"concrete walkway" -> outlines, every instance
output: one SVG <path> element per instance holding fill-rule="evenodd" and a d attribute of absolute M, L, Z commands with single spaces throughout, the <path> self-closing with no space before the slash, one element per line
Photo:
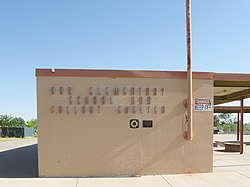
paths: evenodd
<path fill-rule="evenodd" d="M 0 186 L 7 187 L 51 187 L 49 186 L 58 187 L 91 187 L 89 186 L 98 187 L 140 187 L 138 186 L 146 187 L 150 187 L 154 186 L 159 187 L 226 187 L 250 187 L 250 146 L 246 146 L 244 155 L 241 155 L 238 153 L 229 153 L 223 152 L 222 148 L 215 148 L 214 155 L 214 172 L 212 173 L 201 174 L 179 175 L 167 175 L 145 176 L 140 177 L 108 178 L 36 178 L 0 178 Z M 34 146 L 36 142 L 35 140 L 31 146 L 27 141 L 28 146 L 23 142 L 25 147 Z M 0 152 L 0 163 L 1 161 L 1 154 L 7 151 Z M 0 174 L 3 167 L 0 164 Z M 26 151 L 32 151 L 32 149 L 28 149 Z"/>

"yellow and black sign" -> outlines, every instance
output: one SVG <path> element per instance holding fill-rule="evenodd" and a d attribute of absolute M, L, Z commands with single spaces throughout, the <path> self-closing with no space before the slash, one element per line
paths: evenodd
<path fill-rule="evenodd" d="M 137 119 L 131 119 L 129 123 L 131 129 L 132 127 L 134 129 L 139 128 L 139 120 Z"/>

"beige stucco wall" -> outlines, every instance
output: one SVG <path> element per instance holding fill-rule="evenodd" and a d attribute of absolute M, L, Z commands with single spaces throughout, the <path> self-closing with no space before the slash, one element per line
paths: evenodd
<path fill-rule="evenodd" d="M 37 78 L 38 130 L 39 134 L 38 143 L 39 175 L 51 177 L 78 176 L 110 176 L 182 173 L 211 172 L 213 159 L 212 148 L 212 139 L 213 111 L 202 112 L 194 111 L 194 137 L 192 141 L 185 141 L 182 136 L 183 132 L 186 128 L 185 121 L 185 109 L 183 106 L 183 101 L 186 96 L 186 79 L 143 78 L 110 78 L 66 77 L 50 77 L 42 76 Z M 213 98 L 213 81 L 195 79 L 193 84 L 194 98 Z M 137 99 L 139 94 L 137 88 L 141 87 L 141 93 L 143 97 L 142 110 L 143 114 L 140 114 L 140 109 L 136 107 L 136 114 L 133 114 L 133 108 L 130 108 L 128 114 L 123 113 L 119 114 L 120 106 L 131 106 L 131 95 L 130 90 L 133 86 L 136 89 L 135 94 L 135 105 L 139 106 Z M 149 115 L 146 106 L 146 88 L 150 88 L 151 106 Z M 129 119 L 139 119 L 141 126 L 137 129 L 131 129 L 129 125 Z M 125 86 L 127 95 L 122 95 L 121 90 L 118 96 L 113 96 L 110 91 L 114 88 L 124 88 Z M 142 128 L 142 120 L 153 120 L 153 128 Z M 81 107 L 85 105 L 84 96 L 89 96 L 89 102 L 86 106 L 84 115 Z M 105 105 L 98 98 L 106 95 Z M 152 96 L 154 87 L 158 89 L 157 96 Z M 161 114 L 160 107 L 165 106 L 165 113 Z M 89 111 L 89 106 L 94 106 L 92 115 Z M 93 105 L 93 97 L 97 97 L 97 103 Z M 60 96 L 60 87 L 63 88 L 64 93 Z M 157 106 L 157 114 L 154 114 L 154 106 Z M 100 91 L 99 96 L 95 88 L 99 87 Z M 67 92 L 68 87 L 71 88 L 69 96 Z M 107 86 L 110 95 L 106 96 Z M 110 105 L 109 97 L 113 100 Z M 51 87 L 55 88 L 51 94 Z M 59 113 L 59 106 L 63 106 Z M 164 87 L 163 96 L 161 91 Z M 90 95 L 93 90 L 92 97 Z M 100 106 L 99 110 L 96 106 Z"/>

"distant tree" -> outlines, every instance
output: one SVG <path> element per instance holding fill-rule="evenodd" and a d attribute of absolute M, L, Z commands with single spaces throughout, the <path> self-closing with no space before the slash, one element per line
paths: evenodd
<path fill-rule="evenodd" d="M 13 117 L 6 114 L 4 115 L 0 115 L 0 126 L 3 127 L 24 127 L 26 124 L 23 118 L 19 117 Z"/>
<path fill-rule="evenodd" d="M 216 126 L 220 125 L 220 120 L 218 116 L 219 115 L 214 115 L 214 125 Z"/>
<path fill-rule="evenodd" d="M 36 131 L 37 127 L 37 119 L 32 119 L 28 121 L 27 120 L 27 124 L 24 119 L 20 117 L 13 117 L 6 114 L 4 115 L 0 115 L 0 126 L 3 127 L 26 127 L 24 126 L 35 129 Z"/>
<path fill-rule="evenodd" d="M 0 126 L 3 127 L 11 126 L 11 120 L 14 118 L 6 114 L 4 115 L 0 115 Z"/>
<path fill-rule="evenodd" d="M 37 129 L 37 119 L 32 119 L 28 121 L 27 122 L 27 127 L 35 129 Z"/>
<path fill-rule="evenodd" d="M 234 114 L 228 113 L 220 113 L 218 116 L 220 123 L 220 124 L 224 125 L 222 124 L 231 124 L 235 123 L 236 119 L 233 115 Z"/>
<path fill-rule="evenodd" d="M 16 117 L 12 119 L 11 122 L 11 126 L 14 127 L 22 127 L 26 126 L 25 120 L 23 118 L 19 117 Z"/>

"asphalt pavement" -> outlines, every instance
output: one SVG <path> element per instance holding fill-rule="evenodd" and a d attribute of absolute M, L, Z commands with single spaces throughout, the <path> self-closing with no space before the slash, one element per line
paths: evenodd
<path fill-rule="evenodd" d="M 38 177 L 38 169 L 37 148 L 37 141 L 34 137 L 29 139 L 20 140 L 5 142 L 0 142 L 0 178 L 27 178 Z"/>

